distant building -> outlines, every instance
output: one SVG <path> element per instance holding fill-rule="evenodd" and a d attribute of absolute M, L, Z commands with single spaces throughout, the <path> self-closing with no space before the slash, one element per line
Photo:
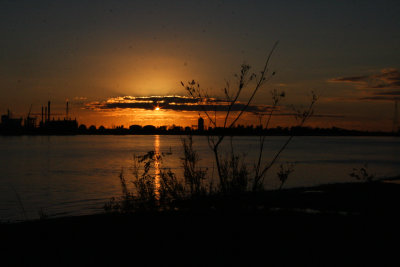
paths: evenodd
<path fill-rule="evenodd" d="M 9 131 L 13 131 L 21 129 L 22 125 L 22 118 L 12 118 L 10 111 L 8 110 L 7 114 L 1 116 L 1 122 L 0 127 L 2 130 Z"/>
<path fill-rule="evenodd" d="M 198 122 L 198 131 L 204 131 L 204 119 L 201 117 L 199 117 Z"/>
<path fill-rule="evenodd" d="M 42 107 L 42 121 L 40 124 L 41 129 L 43 133 L 50 134 L 74 134 L 77 132 L 78 128 L 78 123 L 75 118 L 74 120 L 73 120 L 68 117 L 69 108 L 68 107 L 68 101 L 66 104 L 66 116 L 64 119 L 60 120 L 51 119 L 51 103 L 52 102 L 48 101 L 48 106 L 46 107 Z"/>
<path fill-rule="evenodd" d="M 37 128 L 36 127 L 36 118 L 32 117 L 29 117 L 28 115 L 28 117 L 24 119 L 24 127 L 29 130 Z"/>
<path fill-rule="evenodd" d="M 71 120 L 65 119 L 63 120 L 55 120 L 47 121 L 44 125 L 44 129 L 46 133 L 53 134 L 70 134 L 75 133 L 78 129 L 78 124 L 76 120 Z"/>

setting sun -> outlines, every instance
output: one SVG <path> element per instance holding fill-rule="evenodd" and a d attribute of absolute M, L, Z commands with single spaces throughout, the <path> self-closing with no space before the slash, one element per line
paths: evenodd
<path fill-rule="evenodd" d="M 18 0 L 0 0 L 0 266 L 69 265 L 76 262 L 85 265 L 182 265 L 290 265 L 325 265 L 329 264 L 397 266 L 396 245 L 389 241 L 400 238 L 400 228 L 394 218 L 400 214 L 400 15 L 400 0 L 316 1 L 246 1 L 152 0 L 146 1 Z"/>

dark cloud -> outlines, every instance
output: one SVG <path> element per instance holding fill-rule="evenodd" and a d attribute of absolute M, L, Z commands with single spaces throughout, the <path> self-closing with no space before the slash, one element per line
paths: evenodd
<path fill-rule="evenodd" d="M 362 100 L 368 100 L 383 101 L 387 101 L 400 100 L 400 95 L 399 97 L 387 96 L 370 96 L 368 97 L 363 97 L 359 99 Z"/>
<path fill-rule="evenodd" d="M 174 103 L 197 103 L 201 100 L 199 99 L 182 96 L 157 96 L 141 97 L 126 96 L 122 97 L 123 102 L 124 101 L 128 101 L 134 103 L 150 103 L 148 102 L 157 103 L 167 103 L 165 104 Z M 120 98 L 114 98 L 111 100 L 117 101 L 121 101 Z"/>
<path fill-rule="evenodd" d="M 367 76 L 355 76 L 351 77 L 345 77 L 335 78 L 329 81 L 334 82 L 350 82 L 350 83 L 354 82 L 358 82 L 363 81 L 367 78 L 369 77 Z"/>
<path fill-rule="evenodd" d="M 380 73 L 363 76 L 354 76 L 335 78 L 330 80 L 329 82 L 335 82 L 348 83 L 353 84 L 356 89 L 367 91 L 365 92 L 369 95 L 358 99 L 365 100 L 375 100 L 384 101 L 395 100 L 399 99 L 400 95 L 400 70 L 393 68 L 381 69 Z"/>
<path fill-rule="evenodd" d="M 344 118 L 345 116 L 346 115 L 338 114 L 313 114 L 312 117 L 325 118 Z M 272 116 L 283 116 L 296 117 L 300 114 L 296 113 L 275 113 L 277 114 L 272 114 Z"/>
<path fill-rule="evenodd" d="M 392 91 L 388 91 L 374 92 L 374 95 L 387 96 L 399 96 L 400 98 L 400 90 L 396 91 L 396 90 Z"/>
<path fill-rule="evenodd" d="M 229 103 L 221 100 L 212 98 L 204 99 L 180 96 L 159 96 L 141 97 L 126 96 L 122 97 L 111 98 L 105 101 L 99 102 L 93 102 L 86 104 L 86 109 L 97 110 L 131 109 L 138 109 L 153 110 L 157 107 L 165 110 L 188 111 L 227 111 Z M 246 112 L 264 112 L 268 110 L 270 106 L 259 106 L 251 105 L 246 108 Z M 230 109 L 233 111 L 237 111 L 242 110 L 246 104 L 238 102 Z"/>
<path fill-rule="evenodd" d="M 374 100 L 387 101 L 400 100 L 400 90 L 396 91 L 396 90 L 392 91 L 386 91 L 372 92 L 374 93 L 370 96 L 364 97 L 359 99 L 366 100 Z"/>
<path fill-rule="evenodd" d="M 142 97 L 125 96 L 112 98 L 105 101 L 99 102 L 92 102 L 85 105 L 86 109 L 101 111 L 109 110 L 128 109 L 135 109 L 154 110 L 157 106 L 164 110 L 187 111 L 196 111 L 200 112 L 205 111 L 228 111 L 228 102 L 213 98 L 206 99 L 202 99 L 180 96 L 158 96 Z M 245 108 L 245 111 L 257 116 L 269 116 L 272 106 L 264 105 L 251 105 Z M 275 107 L 275 111 L 271 116 L 287 116 L 292 117 L 298 114 L 291 112 L 287 112 L 287 108 L 283 107 Z M 313 117 L 342 118 L 344 115 L 320 114 L 314 114 Z M 239 111 L 243 109 L 246 104 L 242 103 L 236 103 L 231 109 L 231 111 Z"/>
<path fill-rule="evenodd" d="M 330 82 L 339 82 L 354 83 L 355 86 L 360 89 L 394 89 L 392 88 L 400 89 L 400 71 L 394 68 L 381 69 L 380 73 L 363 76 L 355 76 L 335 78 L 330 80 Z"/>

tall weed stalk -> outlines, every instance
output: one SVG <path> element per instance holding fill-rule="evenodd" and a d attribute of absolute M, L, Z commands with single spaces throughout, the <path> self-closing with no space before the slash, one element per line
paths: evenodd
<path fill-rule="evenodd" d="M 247 190 L 249 183 L 252 191 L 256 191 L 263 190 L 263 186 L 265 177 L 270 168 L 274 165 L 293 138 L 295 134 L 293 126 L 291 134 L 281 147 L 270 160 L 263 160 L 264 145 L 266 136 L 262 131 L 267 129 L 275 112 L 279 109 L 281 100 L 285 97 L 285 93 L 272 90 L 272 105 L 268 107 L 260 117 L 260 138 L 258 159 L 254 165 L 254 175 L 252 179 L 244 164 L 238 162 L 241 162 L 240 157 L 231 152 L 232 154 L 223 158 L 220 146 L 227 135 L 227 130 L 231 129 L 248 109 L 257 94 L 265 84 L 275 76 L 275 71 L 270 71 L 269 65 L 272 55 L 278 45 L 277 41 L 270 51 L 266 59 L 263 69 L 258 74 L 250 72 L 251 67 L 246 64 L 242 64 L 239 73 L 234 75 L 236 82 L 233 89 L 228 81 L 223 89 L 224 96 L 221 102 L 226 104 L 225 106 L 215 105 L 208 93 L 201 88 L 199 83 L 194 80 L 181 84 L 192 98 L 197 99 L 200 105 L 199 105 L 209 122 L 210 126 L 217 130 L 215 135 L 207 135 L 208 144 L 213 153 L 219 180 L 219 191 L 224 194 L 229 194 Z M 303 110 L 295 110 L 294 115 L 298 122 L 297 126 L 301 127 L 313 114 L 315 104 L 318 98 L 312 91 L 312 98 L 308 107 Z M 218 124 L 217 119 L 217 111 L 222 111 L 222 124 Z M 249 95 L 242 105 L 238 100 L 245 95 Z M 214 106 L 214 114 L 212 114 L 211 106 Z M 240 107 L 238 111 L 236 107 Z"/>

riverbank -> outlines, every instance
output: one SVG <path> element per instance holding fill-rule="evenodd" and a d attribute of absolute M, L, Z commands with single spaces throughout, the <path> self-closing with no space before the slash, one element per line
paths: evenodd
<path fill-rule="evenodd" d="M 96 266 L 101 265 L 118 266 L 124 264 L 143 266 L 187 265 L 207 266 L 242 265 L 240 266 L 280 264 L 292 262 L 296 265 L 364 265 L 368 263 L 379 265 L 396 263 L 397 241 L 400 236 L 396 216 L 400 214 L 400 185 L 396 180 L 365 183 L 334 184 L 315 187 L 266 192 L 256 195 L 245 195 L 228 198 L 211 199 L 209 203 L 214 203 L 210 209 L 190 209 L 192 203 L 188 203 L 187 208 L 179 211 L 137 213 L 128 215 L 114 214 L 102 214 L 87 216 L 59 218 L 0 225 L 2 260 L 8 264 L 1 266 L 27 266 L 31 265 L 52 266 Z"/>
<path fill-rule="evenodd" d="M 244 126 L 239 124 L 237 127 L 228 128 L 216 127 L 202 130 L 198 130 L 194 128 L 177 126 L 172 127 L 162 126 L 157 127 L 152 125 L 141 126 L 139 125 L 133 125 L 128 128 L 121 126 L 113 128 L 105 128 L 101 126 L 98 128 L 92 125 L 88 129 L 84 124 L 79 127 L 73 128 L 68 127 L 66 128 L 24 128 L 20 127 L 16 129 L 2 129 L 0 126 L 0 136 L 18 136 L 25 135 L 29 136 L 64 135 L 152 135 L 171 135 L 216 136 L 302 136 L 351 136 L 360 137 L 365 136 L 396 137 L 400 136 L 400 131 L 370 131 L 350 129 L 346 129 L 335 127 L 327 128 L 295 127 L 279 127 L 263 129 L 255 125 Z M 65 121 L 54 121 L 63 123 Z"/>

